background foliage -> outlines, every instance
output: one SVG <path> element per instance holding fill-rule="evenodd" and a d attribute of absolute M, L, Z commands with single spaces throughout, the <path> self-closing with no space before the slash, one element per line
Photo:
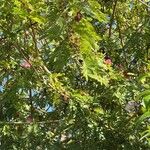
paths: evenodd
<path fill-rule="evenodd" d="M 77 0 L 1 0 L 0 3 L 0 62 L 0 80 L 1 84 L 0 91 L 0 150 L 23 150 L 27 149 L 44 150 L 70 149 L 119 150 L 123 149 L 130 150 L 148 150 L 150 145 L 150 84 L 150 51 L 150 6 L 148 1 L 134 0 Z"/>

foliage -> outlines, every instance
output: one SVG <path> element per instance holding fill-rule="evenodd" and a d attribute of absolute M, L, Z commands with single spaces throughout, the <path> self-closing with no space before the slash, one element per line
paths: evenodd
<path fill-rule="evenodd" d="M 137 0 L 116 0 L 114 1 L 100 0 L 10 0 L 1 0 L 0 5 L 0 60 L 0 122 L 0 150 L 19 150 L 30 149 L 34 150 L 61 149 L 70 149 L 119 150 L 123 149 L 128 150 L 149 149 L 150 145 L 150 128 L 149 124 L 150 110 L 150 94 L 149 77 L 150 67 L 149 63 L 150 59 L 150 7 L 148 2 Z"/>

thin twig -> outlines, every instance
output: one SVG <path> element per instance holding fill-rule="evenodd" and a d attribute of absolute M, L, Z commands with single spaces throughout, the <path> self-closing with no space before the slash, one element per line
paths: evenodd
<path fill-rule="evenodd" d="M 117 4 L 117 0 L 116 0 L 113 8 L 113 12 L 111 17 L 110 19 L 110 23 L 109 27 L 110 25 L 109 30 L 109 39 L 111 36 L 111 32 L 114 19 L 115 12 Z"/>
<path fill-rule="evenodd" d="M 31 24 L 26 28 L 24 30 L 28 30 L 33 26 L 37 24 L 37 22 L 35 22 Z M 1 42 L 9 37 L 5 36 L 0 38 L 0 42 Z M 23 29 L 18 29 L 15 34 L 17 35 L 18 34 L 22 31 L 23 31 Z"/>
<path fill-rule="evenodd" d="M 119 35 L 120 41 L 122 48 L 124 47 L 123 38 L 122 37 L 121 30 L 119 24 L 120 23 L 117 23 Z"/>
<path fill-rule="evenodd" d="M 55 123 L 59 123 L 60 120 L 50 120 L 52 121 L 47 121 L 33 122 L 35 121 L 31 122 L 18 122 L 20 121 L 16 122 L 10 122 L 12 121 L 8 122 L 0 122 L 1 126 L 2 124 L 6 125 L 4 124 L 11 125 L 19 125 L 32 124 L 44 124 Z"/>
<path fill-rule="evenodd" d="M 147 7 L 150 8 L 150 5 L 147 4 L 143 1 L 142 0 L 138 0 L 138 1 Z"/>
<path fill-rule="evenodd" d="M 35 30 L 33 26 L 31 26 L 31 34 L 34 45 L 36 52 L 36 56 L 40 55 L 39 54 L 39 51 L 37 46 L 37 42 Z M 31 18 L 30 20 L 29 18 L 30 24 L 32 24 Z"/>
<path fill-rule="evenodd" d="M 29 89 L 29 95 L 30 105 L 30 109 L 31 117 L 33 117 L 33 108 L 32 95 L 32 89 Z"/>

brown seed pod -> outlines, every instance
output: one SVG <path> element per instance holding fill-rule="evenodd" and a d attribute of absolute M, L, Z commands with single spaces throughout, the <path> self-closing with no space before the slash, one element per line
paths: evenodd
<path fill-rule="evenodd" d="M 75 17 L 75 21 L 79 22 L 82 18 L 83 16 L 80 11 L 78 12 L 77 13 Z"/>
<path fill-rule="evenodd" d="M 26 119 L 27 123 L 32 123 L 33 121 L 33 117 L 29 115 Z"/>
<path fill-rule="evenodd" d="M 65 93 L 62 93 L 61 95 L 61 99 L 66 103 L 70 102 L 69 101 L 69 95 Z"/>
<path fill-rule="evenodd" d="M 25 69 L 31 68 L 31 63 L 29 61 L 25 60 L 23 60 L 20 65 L 22 68 L 27 68 Z"/>

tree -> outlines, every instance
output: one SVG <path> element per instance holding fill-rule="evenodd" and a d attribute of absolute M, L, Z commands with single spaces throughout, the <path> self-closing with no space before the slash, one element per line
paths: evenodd
<path fill-rule="evenodd" d="M 150 143 L 150 139 L 149 120 L 147 119 L 150 115 L 149 92 L 149 73 L 150 25 L 149 15 L 150 7 L 148 2 L 140 1 L 132 1 L 116 0 L 114 1 L 80 0 L 9 0 L 9 1 L 1 0 L 0 9 L 1 9 L 0 32 L 0 75 L 1 86 L 0 99 L 0 149 L 4 150 L 21 149 L 83 149 L 117 149 L 128 149 L 132 150 L 149 149 Z"/>

